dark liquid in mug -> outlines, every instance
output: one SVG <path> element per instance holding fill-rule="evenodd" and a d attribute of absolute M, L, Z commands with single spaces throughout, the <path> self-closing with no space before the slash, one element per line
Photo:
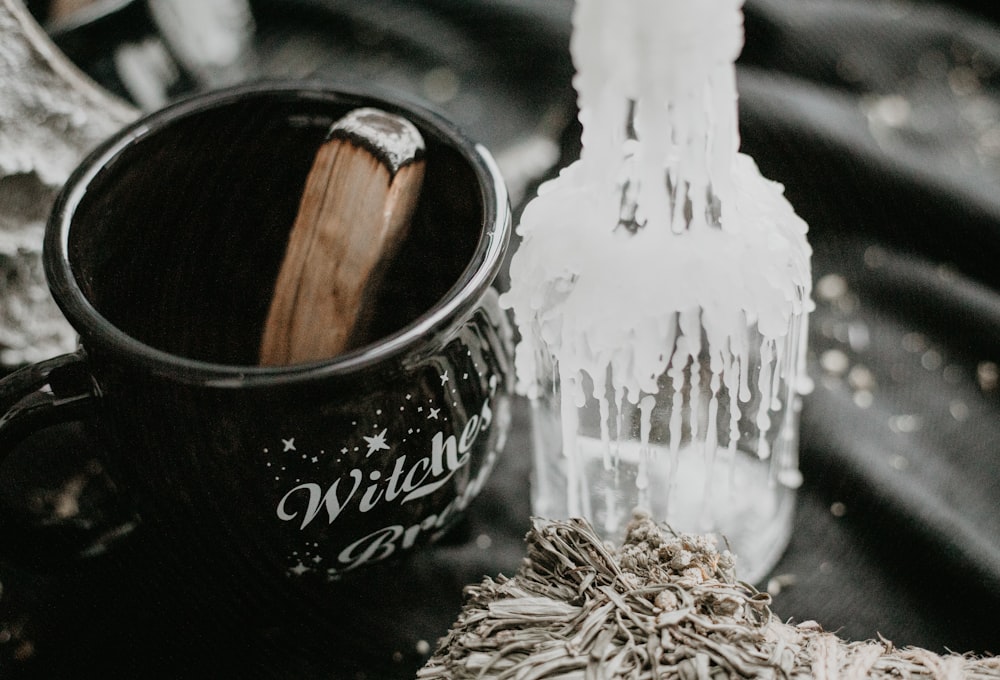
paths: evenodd
<path fill-rule="evenodd" d="M 331 123 L 359 104 L 325 101 L 291 103 L 280 97 L 240 102 L 175 122 L 132 145 L 96 177 L 78 209 L 69 236 L 69 250 L 76 277 L 89 300 L 109 321 L 140 341 L 173 354 L 210 362 L 245 365 L 256 365 L 263 324 L 309 168 Z M 369 340 L 385 337 L 408 325 L 446 295 L 470 264 L 483 223 L 480 192 L 472 171 L 462 156 L 429 131 L 422 129 L 427 146 L 427 166 L 422 195 L 408 236 L 386 274 L 372 316 Z"/>

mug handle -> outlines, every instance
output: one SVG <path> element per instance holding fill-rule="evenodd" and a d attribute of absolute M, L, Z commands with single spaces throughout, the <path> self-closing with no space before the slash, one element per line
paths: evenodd
<path fill-rule="evenodd" d="M 86 352 L 82 349 L 17 369 L 0 380 L 0 463 L 4 462 L 16 448 L 35 434 L 52 426 L 92 420 L 96 414 L 95 407 L 100 393 L 91 373 Z M 88 515 L 62 521 L 42 521 L 3 498 L 0 503 L 0 549 L 6 557 L 37 567 L 57 567 L 102 553 L 119 538 L 130 533 L 137 524 L 135 513 L 123 508 L 121 495 L 109 483 L 109 492 L 99 499 L 99 507 L 88 509 Z"/>
<path fill-rule="evenodd" d="M 82 349 L 74 353 L 60 355 L 44 361 L 22 367 L 0 380 L 0 460 L 6 457 L 13 447 L 31 433 L 54 424 L 81 420 L 86 414 L 86 410 L 98 393 L 86 365 L 86 354 Z"/>

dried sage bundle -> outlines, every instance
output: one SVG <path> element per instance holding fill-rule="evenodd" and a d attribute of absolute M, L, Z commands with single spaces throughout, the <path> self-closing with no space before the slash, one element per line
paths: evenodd
<path fill-rule="evenodd" d="M 466 589 L 466 606 L 429 661 L 418 673 L 418 679 L 572 680 L 673 678 L 699 680 L 754 677 L 781 678 L 1000 678 L 1000 657 L 943 656 L 917 648 L 898 649 L 886 640 L 846 643 L 810 621 L 795 626 L 781 621 L 770 613 L 770 596 L 734 579 L 733 556 L 705 536 L 670 533 L 640 514 L 631 521 L 624 544 L 616 550 L 603 543 L 584 520 L 555 521 L 536 520 L 527 537 L 527 556 L 515 578 L 488 578 Z"/>

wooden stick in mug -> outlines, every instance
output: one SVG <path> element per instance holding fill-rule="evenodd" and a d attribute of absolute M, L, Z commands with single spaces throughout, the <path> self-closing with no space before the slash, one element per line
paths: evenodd
<path fill-rule="evenodd" d="M 386 268 L 409 229 L 409 224 L 418 200 L 424 172 L 424 142 L 417 128 L 406 119 L 371 107 L 352 111 L 334 123 L 310 170 L 279 274 L 262 335 L 258 362 L 265 367 L 332 358 L 362 341 L 366 304 L 371 304 Z"/>

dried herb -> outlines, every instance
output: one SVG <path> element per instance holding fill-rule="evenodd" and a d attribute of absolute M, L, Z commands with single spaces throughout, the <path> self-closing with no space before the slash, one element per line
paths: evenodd
<path fill-rule="evenodd" d="M 465 608 L 428 663 L 418 672 L 417 679 L 572 680 L 678 678 L 682 680 L 712 680 L 747 677 L 798 678 L 1000 678 L 1000 658 L 950 655 L 944 657 L 917 648 L 897 649 L 887 640 L 847 643 L 810 622 L 793 625 L 778 620 L 770 611 L 770 596 L 735 580 L 733 557 L 707 537 L 667 532 L 646 516 L 635 516 L 622 546 L 616 550 L 603 543 L 585 520 L 537 520 L 527 537 L 528 555 L 515 578 L 498 577 L 467 588 Z"/>

